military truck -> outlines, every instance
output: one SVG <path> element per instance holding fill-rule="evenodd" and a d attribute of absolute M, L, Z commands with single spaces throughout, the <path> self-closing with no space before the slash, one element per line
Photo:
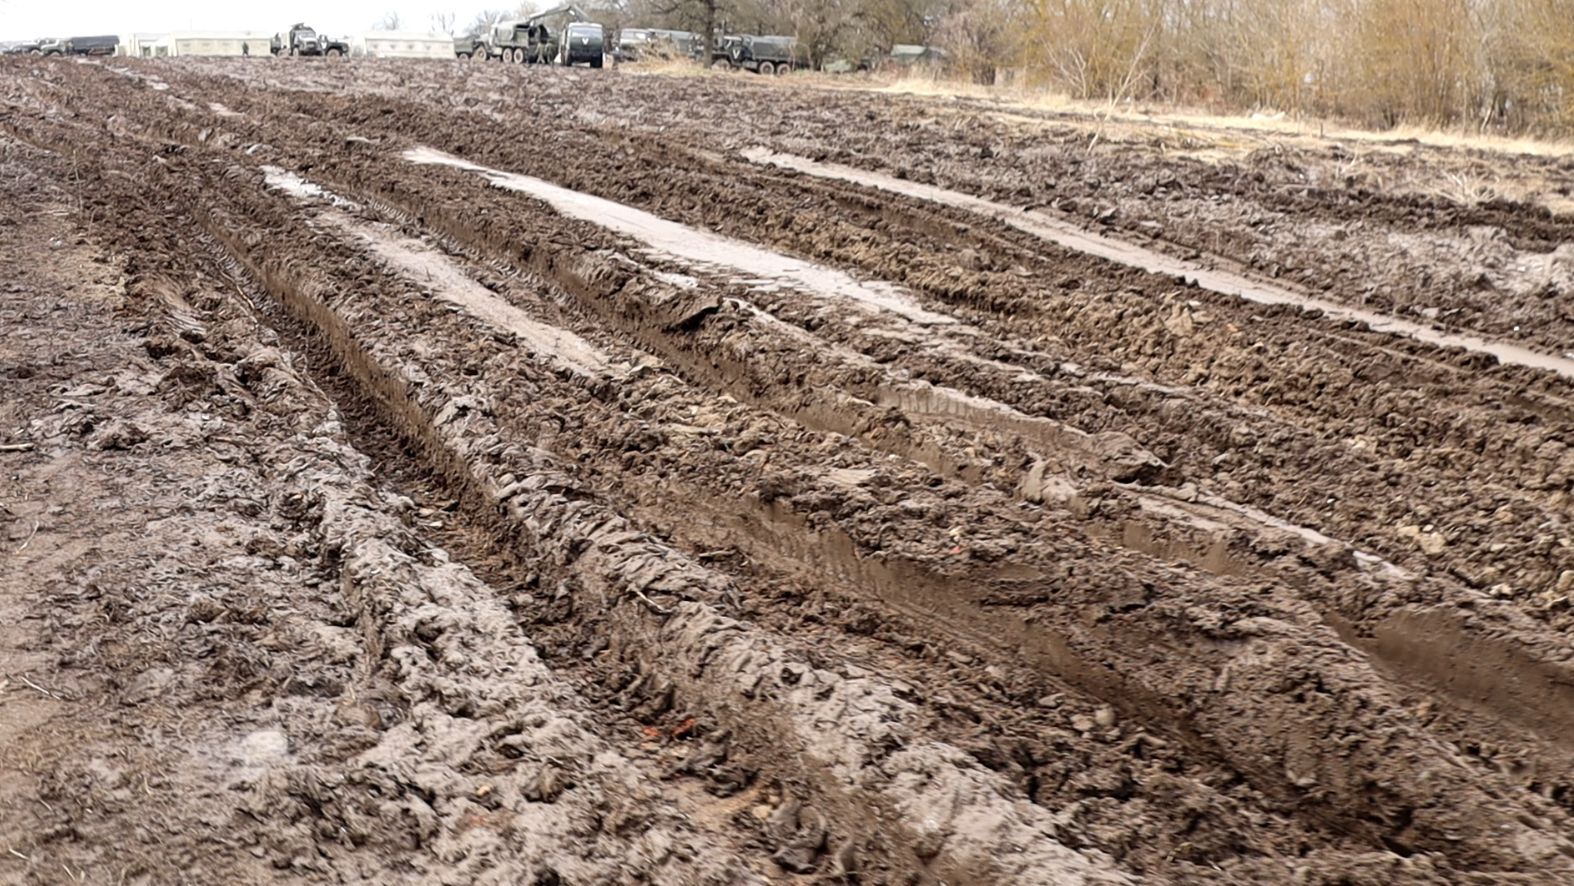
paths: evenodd
<path fill-rule="evenodd" d="M 275 35 L 270 42 L 271 55 L 340 57 L 349 55 L 349 44 L 343 41 L 336 41 L 318 33 L 312 28 L 302 23 L 295 23 L 286 31 Z"/>
<path fill-rule="evenodd" d="M 579 63 L 586 63 L 592 68 L 603 68 L 605 53 L 605 33 L 602 25 L 591 22 L 575 22 L 570 24 L 563 30 L 560 41 L 557 60 L 560 65 L 569 66 Z"/>
<path fill-rule="evenodd" d="M 795 68 L 808 67 L 807 63 L 798 52 L 796 38 L 789 36 L 728 35 L 722 38 L 713 54 L 712 67 L 721 67 L 723 62 L 734 69 L 749 70 L 766 76 L 786 74 Z"/>
<path fill-rule="evenodd" d="M 106 56 L 115 54 L 119 45 L 119 37 L 113 35 L 75 37 L 46 41 L 41 41 L 36 53 L 48 56 Z"/>
<path fill-rule="evenodd" d="M 472 38 L 469 58 L 479 61 L 493 59 L 520 64 L 527 63 L 551 63 L 559 59 L 560 41 L 558 35 L 546 24 L 547 20 L 560 17 L 571 23 L 587 21 L 587 16 L 575 4 L 566 4 L 533 15 L 527 18 L 499 21 L 484 35 Z M 456 45 L 456 53 L 463 55 Z"/>
<path fill-rule="evenodd" d="M 40 38 L 35 40 L 23 41 L 12 44 L 5 49 L 5 54 L 18 54 L 41 55 L 46 44 L 52 44 L 62 42 L 52 38 Z"/>
<path fill-rule="evenodd" d="M 557 42 L 545 25 L 526 19 L 516 19 L 497 22 L 485 37 L 474 41 L 471 56 L 476 61 L 493 60 L 519 64 L 549 62 L 557 55 Z"/>
<path fill-rule="evenodd" d="M 728 69 L 736 67 L 733 62 L 734 46 L 741 43 L 743 37 L 739 35 L 716 35 L 712 43 L 710 58 L 704 61 L 712 68 L 721 69 Z M 701 60 L 702 44 L 696 41 L 693 53 L 696 60 Z M 741 49 L 737 50 L 741 55 Z"/>

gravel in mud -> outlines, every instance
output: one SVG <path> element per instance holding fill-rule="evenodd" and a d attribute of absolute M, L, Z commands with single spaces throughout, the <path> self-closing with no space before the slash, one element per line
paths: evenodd
<path fill-rule="evenodd" d="M 1205 138 L 954 101 L 811 88 L 744 77 L 679 77 L 461 64 L 257 61 L 9 63 L 0 68 L 5 328 L 0 333 L 4 681 L 8 879 L 94 878 L 586 883 L 1564 882 L 1574 874 L 1574 698 L 1571 380 L 1557 368 L 1571 337 L 1564 219 L 1539 206 L 1447 191 L 1489 161 L 1465 151 L 1368 149 L 1306 141 L 1243 152 L 1175 140 Z M 1083 234 L 1328 305 L 1306 312 L 1077 247 Z M 968 200 L 785 169 L 772 153 L 943 187 Z M 1349 318 L 1344 309 L 1387 313 L 1436 337 Z M 1048 240 L 1013 212 L 1072 233 Z"/>

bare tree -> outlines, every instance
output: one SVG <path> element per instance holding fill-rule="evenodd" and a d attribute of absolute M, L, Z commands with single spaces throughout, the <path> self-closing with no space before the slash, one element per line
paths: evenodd
<path fill-rule="evenodd" d="M 456 19 L 456 14 L 452 11 L 438 13 L 433 13 L 430 17 L 430 23 L 433 32 L 452 35 Z"/>
<path fill-rule="evenodd" d="M 1019 7 L 1011 0 L 968 0 L 940 19 L 934 37 L 948 52 L 951 62 L 973 82 L 983 84 L 994 84 L 997 69 L 1007 64 L 1013 54 Z"/>
<path fill-rule="evenodd" d="M 478 13 L 466 30 L 467 37 L 480 37 L 489 33 L 494 25 L 510 17 L 511 13 L 507 10 L 495 9 L 488 9 Z"/>
<path fill-rule="evenodd" d="M 383 16 L 382 19 L 373 26 L 373 30 L 392 31 L 396 31 L 400 29 L 402 21 L 398 11 L 390 11 Z"/>

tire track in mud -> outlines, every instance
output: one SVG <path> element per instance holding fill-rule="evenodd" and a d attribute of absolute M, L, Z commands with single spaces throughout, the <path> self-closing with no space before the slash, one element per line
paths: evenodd
<path fill-rule="evenodd" d="M 879 836 L 902 843 L 935 844 L 935 857 L 921 859 L 941 873 L 950 869 L 997 877 L 1003 882 L 1034 882 L 1048 875 L 1069 882 L 1120 882 L 1123 878 L 1049 839 L 1049 824 L 1037 824 L 1023 801 L 999 801 L 987 775 L 946 747 L 902 738 L 900 752 L 877 751 L 911 714 L 911 707 L 875 681 L 803 669 L 792 653 L 718 612 L 737 594 L 676 552 L 662 547 L 615 515 L 601 510 L 549 453 L 537 449 L 525 459 L 510 460 L 496 450 L 497 431 L 488 430 L 490 406 L 474 395 L 460 394 L 434 378 L 416 395 L 388 355 L 360 349 L 385 345 L 364 340 L 346 321 L 343 306 L 332 306 L 304 280 L 284 278 L 255 264 L 251 271 L 270 281 L 274 295 L 327 331 L 346 363 L 438 458 L 452 462 L 451 475 L 480 490 L 487 507 L 506 513 L 515 533 L 534 549 L 581 548 L 569 561 L 571 573 L 610 609 L 607 627 L 618 646 L 648 647 L 648 669 L 741 732 L 746 724 L 720 712 L 741 710 L 771 726 L 753 739 L 761 744 L 785 742 L 801 749 L 790 768 L 807 767 L 801 775 L 844 827 L 872 811 L 896 830 Z M 773 698 L 759 693 L 762 676 L 773 673 L 799 673 Z M 990 858 L 997 841 L 1032 849 L 1006 861 Z M 834 737 L 810 730 L 810 724 L 834 724 L 853 733 Z M 868 760 L 881 760 L 879 780 L 871 781 Z M 951 817 L 934 819 L 935 808 L 953 808 Z"/>
<path fill-rule="evenodd" d="M 849 578 L 837 579 L 834 575 L 823 572 L 811 573 L 811 580 L 827 583 L 841 582 L 856 585 L 875 585 L 884 581 L 889 584 L 898 583 L 906 584 L 909 578 L 901 575 L 896 582 L 889 578 L 883 578 L 874 573 L 858 573 Z M 784 549 L 780 555 L 781 560 L 802 562 L 806 559 L 801 552 L 795 552 L 789 549 Z M 827 557 L 828 562 L 834 564 L 839 563 L 858 562 L 856 558 L 843 557 Z M 796 536 L 813 541 L 813 536 L 802 531 L 801 526 Z M 825 553 L 825 548 L 822 543 L 818 548 L 809 549 L 813 552 Z M 769 527 L 775 532 L 783 521 L 778 519 L 777 525 Z M 1280 776 L 1274 775 L 1269 780 L 1278 780 Z"/>
<path fill-rule="evenodd" d="M 1246 277 L 1234 271 L 1208 266 L 1200 262 L 1170 257 L 1108 237 L 1038 211 L 1017 209 L 968 194 L 902 180 L 841 165 L 823 163 L 758 147 L 741 152 L 748 161 L 970 211 L 999 221 L 1051 243 L 1151 273 L 1178 277 L 1189 284 L 1264 305 L 1290 305 L 1323 317 L 1355 321 L 1376 332 L 1390 333 L 1441 347 L 1492 355 L 1502 363 L 1545 370 L 1574 381 L 1574 361 L 1507 342 L 1451 333 L 1375 312 L 1365 311 Z"/>
<path fill-rule="evenodd" d="M 1162 401 L 1131 397 L 1129 391 L 1113 390 L 1123 411 L 1111 411 L 1110 392 L 1088 406 L 1097 413 L 1086 417 L 1097 428 L 1116 420 L 1134 431 L 1155 420 L 1167 426 L 1164 456 L 1201 480 L 1214 473 L 1220 457 L 1232 458 L 1232 472 L 1248 476 L 1230 483 L 1250 495 L 1267 497 L 1250 502 L 1261 509 L 1375 549 L 1386 557 L 1420 565 L 1437 558 L 1481 590 L 1505 584 L 1515 596 L 1550 590 L 1560 573 L 1574 566 L 1569 545 L 1553 544 L 1547 552 L 1523 538 L 1506 551 L 1487 551 L 1475 541 L 1481 531 L 1501 532 L 1501 513 L 1524 510 L 1549 512 L 1554 527 L 1567 524 L 1557 516 L 1562 508 L 1549 506 L 1574 473 L 1574 451 L 1559 446 L 1555 429 L 1569 424 L 1565 400 L 1532 390 L 1515 391 L 1494 380 L 1482 378 L 1478 386 L 1492 395 L 1476 394 L 1477 385 L 1467 373 L 1463 387 L 1455 370 L 1440 376 L 1408 359 L 1398 366 L 1383 366 L 1382 349 L 1375 364 L 1370 343 L 1362 344 L 1364 359 L 1330 350 L 1323 360 L 1306 360 L 1308 348 L 1301 342 L 1284 345 L 1298 366 L 1317 367 L 1314 372 L 1283 380 L 1271 379 L 1275 371 L 1253 347 L 1243 363 L 1233 344 L 1220 351 L 1215 341 L 1203 339 L 1203 312 L 1177 305 L 1178 313 L 1161 323 L 1145 320 L 1141 349 L 1148 353 L 1182 347 L 1201 353 L 1213 352 L 1194 373 L 1222 376 L 1226 393 L 1246 400 L 1266 400 L 1285 420 L 1253 431 L 1253 438 L 1284 438 L 1286 433 L 1294 435 L 1271 460 L 1231 439 L 1238 421 L 1224 419 L 1213 440 L 1188 440 L 1183 447 L 1174 435 L 1193 433 Z M 1469 518 L 1470 524 L 1445 530 L 1453 541 L 1442 551 L 1418 556 L 1416 542 L 1393 532 L 1415 521 L 1414 533 L 1425 532 L 1426 517 L 1413 513 L 1436 494 L 1408 478 L 1415 471 L 1411 466 L 1389 467 L 1401 453 L 1405 461 L 1425 464 L 1426 473 L 1448 472 L 1451 488 L 1471 490 L 1472 495 L 1448 506 Z M 1308 478 L 1368 476 L 1371 480 L 1334 490 L 1338 499 L 1351 501 L 1350 510 L 1313 508 L 1301 497 L 1289 494 L 1296 488 L 1289 482 L 1259 477 L 1262 472 L 1282 473 L 1286 456 L 1304 459 Z M 746 201 L 739 202 L 737 212 L 721 217 L 721 226 L 749 230 L 738 219 L 758 217 L 769 234 L 761 239 L 805 244 L 811 253 L 824 238 L 802 236 L 791 219 L 780 220 L 770 207 L 783 201 L 761 201 L 756 208 Z M 1366 409 L 1334 409 L 1337 398 L 1322 395 L 1343 385 L 1379 416 L 1384 409 L 1405 415 L 1404 425 L 1366 419 Z M 1463 399 L 1459 412 L 1422 411 L 1411 384 L 1424 384 L 1429 395 Z M 1511 482 L 1524 489 L 1506 503 L 1494 493 L 1507 475 L 1488 473 L 1501 458 L 1527 478 Z M 894 269 L 891 262 L 870 258 L 877 254 L 867 250 L 835 257 L 874 274 Z M 627 150 L 607 159 L 635 181 L 652 181 L 653 171 L 632 170 Z M 661 206 L 679 209 L 679 217 L 693 213 L 675 191 L 652 198 Z M 1372 490 L 1390 487 L 1397 481 L 1414 488 L 1405 498 L 1372 496 Z M 1353 519 L 1355 509 L 1373 509 L 1382 516 L 1375 524 L 1393 527 L 1373 535 L 1374 521 Z M 1455 446 L 1492 455 L 1490 459 L 1444 459 Z M 735 201 L 751 178 L 727 167 Z M 910 348 L 903 361 L 919 368 L 932 361 L 932 356 Z M 821 322 L 816 330 L 854 341 L 857 333 Z M 892 356 L 890 340 L 862 344 L 865 351 Z M 1511 562 L 1515 568 L 1494 573 L 1476 565 L 1483 561 Z M 661 146 L 643 146 L 634 155 L 663 156 Z M 964 254 L 985 244 L 971 234 L 966 234 Z M 1322 339 L 1331 345 L 1352 340 L 1352 335 L 1337 335 Z M 797 321 L 804 312 L 776 310 L 776 314 Z M 955 372 L 932 380 L 958 386 Z M 1477 418 L 1483 408 L 1497 415 L 1488 423 Z M 1013 399 L 992 391 L 979 392 L 1011 404 Z M 687 193 L 707 193 L 706 185 L 685 187 Z M 697 168 L 692 155 L 674 163 Z M 871 216 L 882 225 L 886 216 L 882 208 Z M 592 189 L 604 189 L 603 178 L 593 178 Z M 1413 510 L 1400 510 L 1398 503 L 1417 502 Z M 893 247 L 905 262 L 912 251 Z M 1492 497 L 1474 495 L 1476 489 L 1493 490 Z M 1118 329 L 1132 324 L 1100 319 Z M 582 178 L 582 173 L 569 171 L 570 180 Z M 701 213 L 698 217 L 715 220 L 715 213 Z M 1027 402 L 1044 403 L 1042 393 Z M 547 166 L 559 169 L 561 161 L 551 160 Z M 1121 415 L 1135 405 L 1143 411 Z M 937 249 L 933 254 L 952 253 L 954 249 Z M 994 330 L 1000 322 L 984 318 Z M 851 236 L 855 240 L 867 236 L 867 231 Z M 1071 330 L 1086 323 L 1072 320 Z M 543 159 L 532 151 L 531 163 Z M 1532 525 L 1530 518 L 1521 518 L 1521 525 Z M 1539 558 L 1551 557 L 1544 568 Z M 1093 314 L 1105 310 L 1094 304 Z M 1517 431 L 1529 424 L 1529 433 Z M 1209 322 L 1223 322 L 1215 315 Z"/>
<path fill-rule="evenodd" d="M 858 584 L 869 585 L 878 585 L 878 582 L 871 578 L 876 573 L 868 573 L 867 568 L 858 574 Z M 803 552 L 788 551 L 784 559 L 790 562 L 804 562 L 804 560 L 809 560 L 809 557 L 795 556 L 795 554 L 803 554 Z M 930 596 L 930 600 L 937 600 L 943 596 L 943 592 Z M 814 554 L 823 554 L 823 548 L 818 551 L 803 551 L 806 552 L 814 552 Z M 910 575 L 907 581 L 902 583 L 911 587 Z M 1066 669 L 1067 665 L 1063 660 L 1061 664 L 1062 670 Z M 1110 694 L 1110 689 L 1105 688 L 1105 694 Z M 818 576 L 818 578 L 823 580 L 823 576 Z"/>
<path fill-rule="evenodd" d="M 269 86 L 389 99 L 416 99 L 428 107 L 479 112 L 499 122 L 517 111 L 516 96 L 524 94 L 542 119 L 622 129 L 648 139 L 713 145 L 724 154 L 766 141 L 774 148 L 975 193 L 1016 205 L 1052 205 L 1094 227 L 1105 227 L 1183 257 L 1201 250 L 1252 264 L 1263 275 L 1290 278 L 1353 304 L 1388 306 L 1398 315 L 1437 313 L 1451 329 L 1527 339 L 1545 348 L 1566 347 L 1569 314 L 1535 288 L 1481 285 L 1479 264 L 1502 260 L 1500 253 L 1471 251 L 1482 228 L 1501 230 L 1510 247 L 1523 253 L 1554 249 L 1569 239 L 1569 222 L 1523 202 L 1438 197 L 1459 181 L 1508 181 L 1550 192 L 1574 160 L 1518 157 L 1510 170 L 1489 153 L 1416 146 L 1406 155 L 1336 143 L 1310 149 L 1262 137 L 1262 148 L 1236 160 L 1194 158 L 1195 134 L 1162 126 L 1120 137 L 1125 124 L 1041 124 L 1030 131 L 987 102 L 766 85 L 750 78 L 588 78 L 506 69 L 404 71 L 396 65 L 364 66 L 345 72 L 302 71 L 268 79 Z M 217 62 L 193 62 L 184 68 L 243 83 L 257 80 L 254 72 Z M 1406 255 L 1407 243 L 1431 239 L 1449 246 L 1436 255 Z M 1430 195 L 1396 190 L 1391 183 L 1433 178 Z M 1526 258 L 1566 260 L 1566 251 Z M 1173 242 L 1151 240 L 1156 229 Z M 1437 171 L 1416 176 L 1417 166 Z"/>
<path fill-rule="evenodd" d="M 1509 705 L 1509 707 L 1516 707 L 1520 710 L 1530 710 L 1530 707 L 1522 707 L 1522 705 Z M 1399 655 L 1404 655 L 1404 650 L 1399 650 Z M 1490 692 L 1484 692 L 1478 691 L 1485 696 Z M 1396 631 L 1387 631 L 1390 636 Z"/>
<path fill-rule="evenodd" d="M 1530 642 L 1486 639 L 1443 611 L 1369 611 L 1364 599 L 1382 598 L 1383 586 L 1376 586 L 1355 599 L 1336 596 L 1332 602 L 1320 601 L 1325 618 L 1345 639 L 1402 672 L 1463 700 L 1532 726 L 1557 743 L 1571 732 L 1568 668 L 1545 663 L 1558 660 L 1561 647 L 1550 637 Z M 1115 490 L 1135 497 L 1143 519 L 1111 522 L 1101 532 L 1137 550 L 1166 555 L 1224 572 L 1254 571 L 1252 560 L 1233 560 L 1218 546 L 1227 531 L 1258 538 L 1280 534 L 1299 536 L 1313 548 L 1334 546 L 1332 551 L 1316 555 L 1323 570 L 1338 563 L 1340 547 L 1314 531 L 1293 527 L 1239 505 L 1178 490 L 1135 486 L 1126 482 Z M 921 461 L 946 474 L 976 481 L 985 472 L 944 451 L 888 435 L 873 440 L 857 431 L 871 420 L 854 404 L 821 399 L 810 410 L 778 396 L 788 414 L 813 427 L 861 437 L 875 447 Z M 858 392 L 880 407 L 900 407 L 913 426 L 968 417 L 998 431 L 1021 432 L 1001 405 L 969 400 L 965 394 L 904 386 L 883 388 L 873 384 L 873 393 Z M 1095 477 L 1127 481 L 1158 462 L 1127 439 L 1112 446 L 1086 447 L 1058 467 L 1075 471 L 1092 469 Z M 708 377 L 710 383 L 748 400 L 770 383 L 756 376 L 742 389 L 736 381 L 748 373 L 749 358 L 737 359 L 719 373 L 709 371 L 689 354 L 683 365 Z M 1018 464 L 1045 451 L 1062 455 L 1082 432 L 1057 426 L 1026 437 L 1037 444 L 1030 454 L 996 445 Z M 677 354 L 671 342 L 639 319 L 653 313 L 637 311 L 615 322 L 670 360 Z M 558 283 L 605 300 L 629 296 L 604 286 L 586 288 L 585 278 L 606 278 L 606 273 L 559 267 Z M 1042 499 L 1045 462 L 1038 462 L 1019 483 L 1009 472 L 1003 485 Z M 1450 664 L 1450 650 L 1469 647 L 1481 654 L 1457 665 Z M 1287 562 L 1291 583 L 1307 584 L 1302 565 Z M 1379 561 L 1388 576 L 1410 581 L 1415 577 Z M 1120 456 L 1109 469 L 1099 463 L 1112 447 Z M 1521 623 L 1516 632 L 1523 638 L 1536 637 L 1535 628 Z M 427 205 L 425 214 L 442 227 L 441 213 Z M 1469 608 L 1474 602 L 1456 594 L 1455 607 Z M 1422 624 L 1430 630 L 1415 632 L 1407 629 Z M 1157 544 L 1154 534 L 1170 540 Z"/>
<path fill-rule="evenodd" d="M 134 676 L 139 658 L 128 651 L 170 642 L 179 625 L 241 621 L 263 631 L 260 638 L 231 632 L 205 673 L 212 683 L 183 714 L 205 721 L 278 721 L 282 731 L 258 731 L 245 737 L 254 753 L 239 771 L 215 765 L 207 725 L 198 736 L 161 740 L 222 786 L 179 814 L 213 817 L 211 840 L 240 855 L 245 847 L 292 876 L 508 878 L 522 881 L 643 879 L 670 884 L 761 882 L 741 866 L 736 835 L 688 821 L 649 762 L 627 757 L 601 734 L 596 714 L 548 667 L 488 586 L 409 531 L 394 514 L 398 506 L 376 489 L 363 455 L 345 444 L 332 404 L 298 373 L 293 357 L 272 346 L 251 293 L 182 215 L 163 216 L 137 204 L 119 165 L 71 149 L 57 179 L 93 189 L 86 211 L 119 220 L 95 231 L 128 259 L 127 315 L 137 320 L 147 354 L 171 367 L 156 390 L 200 407 L 184 416 L 223 426 L 199 410 L 221 388 L 225 412 L 253 431 L 278 427 L 252 415 L 283 419 L 294 444 L 223 453 L 220 460 L 240 459 L 253 485 L 243 514 L 284 533 L 291 554 L 327 580 L 298 587 L 308 598 L 290 598 L 288 578 L 266 580 L 280 595 L 224 599 L 222 574 L 200 576 L 189 606 L 152 625 L 134 623 L 145 601 L 137 600 L 109 622 L 124 633 L 105 640 Z M 219 851 L 210 843 L 192 856 L 151 862 L 119 853 L 172 823 L 165 807 L 153 818 L 136 817 L 136 835 L 113 847 L 116 870 L 154 878 L 211 875 Z M 257 654 L 288 677 L 260 714 L 248 710 L 265 675 Z M 207 476 L 197 500 L 226 495 L 226 475 Z M 281 536 L 252 531 L 244 553 L 265 552 Z M 165 677 L 160 694 L 184 692 L 180 679 Z M 248 557 L 235 556 L 218 569 L 245 571 Z M 171 658 L 171 669 L 204 665 Z M 62 840 L 90 842 L 73 828 Z M 105 837 L 104 822 L 94 820 L 95 837 Z M 80 130 L 62 140 L 76 147 Z"/>

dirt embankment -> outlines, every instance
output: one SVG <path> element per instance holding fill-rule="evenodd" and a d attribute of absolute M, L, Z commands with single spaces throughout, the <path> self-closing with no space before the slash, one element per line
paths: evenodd
<path fill-rule="evenodd" d="M 143 302 L 204 360 L 222 320 L 280 353 L 297 422 L 324 415 L 346 498 L 310 499 L 338 476 L 298 453 L 259 515 L 305 496 L 300 554 L 360 643 L 304 702 L 274 684 L 257 684 L 290 759 L 258 762 L 234 795 L 263 858 L 297 873 L 447 869 L 615 881 L 628 871 L 671 882 L 815 872 L 868 882 L 1176 879 L 1417 881 L 1552 877 L 1570 864 L 1566 603 L 1568 454 L 1553 445 L 1568 417 L 1562 381 L 1311 317 L 1242 305 L 1034 241 L 985 217 L 764 169 L 728 153 L 740 137 L 721 130 L 685 146 L 628 130 L 651 84 L 706 115 L 717 93 L 774 101 L 751 87 L 417 65 L 356 67 L 53 66 L 11 80 L 14 136 L 74 158 L 28 162 L 96 183 L 80 214 L 126 264 L 130 292 L 176 292 Z M 514 137 L 526 117 L 473 89 L 491 81 L 530 87 L 532 113 L 569 113 L 588 125 Z M 447 512 L 368 490 L 380 476 L 455 502 Z M 447 554 L 418 537 L 434 520 L 468 527 Z M 461 169 L 414 165 L 407 151 L 427 145 L 461 156 Z M 343 413 L 370 462 L 333 434 Z M 310 90 L 327 81 L 363 92 L 351 100 Z M 312 441 L 246 433 L 283 451 Z M 149 182 L 170 206 L 138 204 Z M 709 226 L 685 242 L 668 225 Z"/>

